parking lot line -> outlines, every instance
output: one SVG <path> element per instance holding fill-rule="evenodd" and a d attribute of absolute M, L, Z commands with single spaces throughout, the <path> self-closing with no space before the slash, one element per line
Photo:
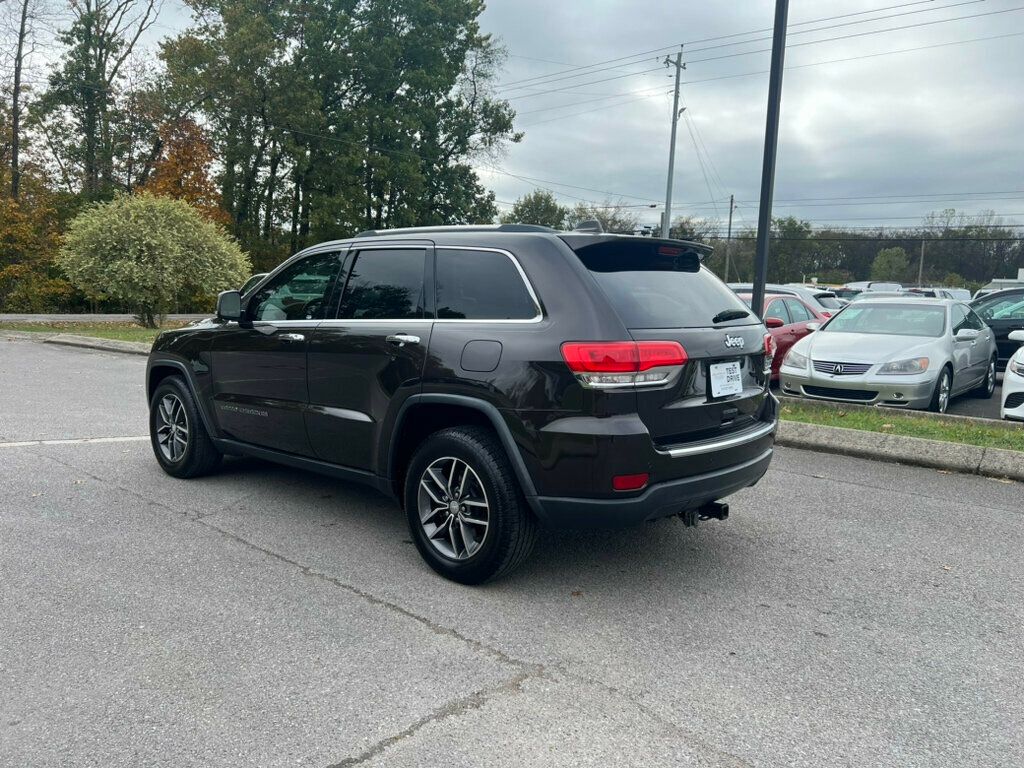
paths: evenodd
<path fill-rule="evenodd" d="M 13 448 L 35 446 L 60 445 L 86 444 L 89 443 L 110 443 L 127 442 L 148 441 L 150 436 L 115 436 L 111 437 L 93 437 L 69 439 L 57 439 L 28 441 L 6 442 L 0 442 L 0 449 L 5 448 Z"/>

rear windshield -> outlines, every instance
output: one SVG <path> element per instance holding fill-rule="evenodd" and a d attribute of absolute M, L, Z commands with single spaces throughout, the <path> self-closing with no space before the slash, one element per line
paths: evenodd
<path fill-rule="evenodd" d="M 833 317 L 821 330 L 822 332 L 891 335 L 938 338 L 944 334 L 945 328 L 946 311 L 944 307 L 932 306 L 927 307 L 896 304 L 870 304 L 864 303 L 851 305 L 842 312 Z"/>
<path fill-rule="evenodd" d="M 828 309 L 833 309 L 837 310 L 842 308 L 843 303 L 837 299 L 833 294 L 821 294 L 815 296 L 816 301 L 822 306 Z"/>
<path fill-rule="evenodd" d="M 582 248 L 577 251 L 578 256 L 604 291 L 614 309 L 627 328 L 684 328 L 748 324 L 757 320 L 727 285 L 700 263 L 695 252 L 655 244 L 621 244 L 609 243 Z"/>

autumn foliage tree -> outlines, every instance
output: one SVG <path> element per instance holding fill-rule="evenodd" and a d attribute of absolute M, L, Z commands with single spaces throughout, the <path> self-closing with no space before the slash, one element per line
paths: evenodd
<path fill-rule="evenodd" d="M 225 211 L 217 184 L 211 176 L 210 170 L 215 158 L 214 148 L 201 127 L 189 118 L 185 117 L 163 124 L 159 129 L 160 154 L 154 165 L 152 174 L 142 188 L 146 193 L 186 201 L 208 220 L 220 224 L 228 225 L 231 221 L 229 214 Z"/>

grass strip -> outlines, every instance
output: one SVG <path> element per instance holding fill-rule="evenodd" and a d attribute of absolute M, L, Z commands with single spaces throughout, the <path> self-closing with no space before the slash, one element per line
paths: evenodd
<path fill-rule="evenodd" d="M 1024 451 L 1024 427 L 1008 428 L 1006 423 L 995 422 L 992 426 L 979 425 L 975 422 L 952 423 L 924 413 L 897 411 L 879 408 L 847 408 L 824 405 L 809 402 L 801 403 L 786 402 L 781 405 L 780 417 L 784 420 L 920 438 L 1009 450 Z"/>
<path fill-rule="evenodd" d="M 112 322 L 92 323 L 70 322 L 32 323 L 2 322 L 0 326 L 0 331 L 7 330 L 47 333 L 65 333 L 114 340 L 140 342 L 152 342 L 162 330 L 181 327 L 185 323 L 167 324 L 162 328 L 154 329 L 146 328 L 130 322 L 120 323 Z"/>

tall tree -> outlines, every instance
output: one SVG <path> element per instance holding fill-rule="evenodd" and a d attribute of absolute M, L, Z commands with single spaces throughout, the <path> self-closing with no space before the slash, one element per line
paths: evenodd
<path fill-rule="evenodd" d="M 118 185 L 115 179 L 115 156 L 118 137 L 116 119 L 118 87 L 126 71 L 127 64 L 142 34 L 155 23 L 159 10 L 156 0 L 71 0 L 72 23 L 59 36 L 66 48 L 58 69 L 50 75 L 49 89 L 41 101 L 40 123 L 58 163 L 79 172 L 81 188 L 87 198 L 94 199 L 108 195 L 119 186 L 128 187 L 131 183 Z"/>

